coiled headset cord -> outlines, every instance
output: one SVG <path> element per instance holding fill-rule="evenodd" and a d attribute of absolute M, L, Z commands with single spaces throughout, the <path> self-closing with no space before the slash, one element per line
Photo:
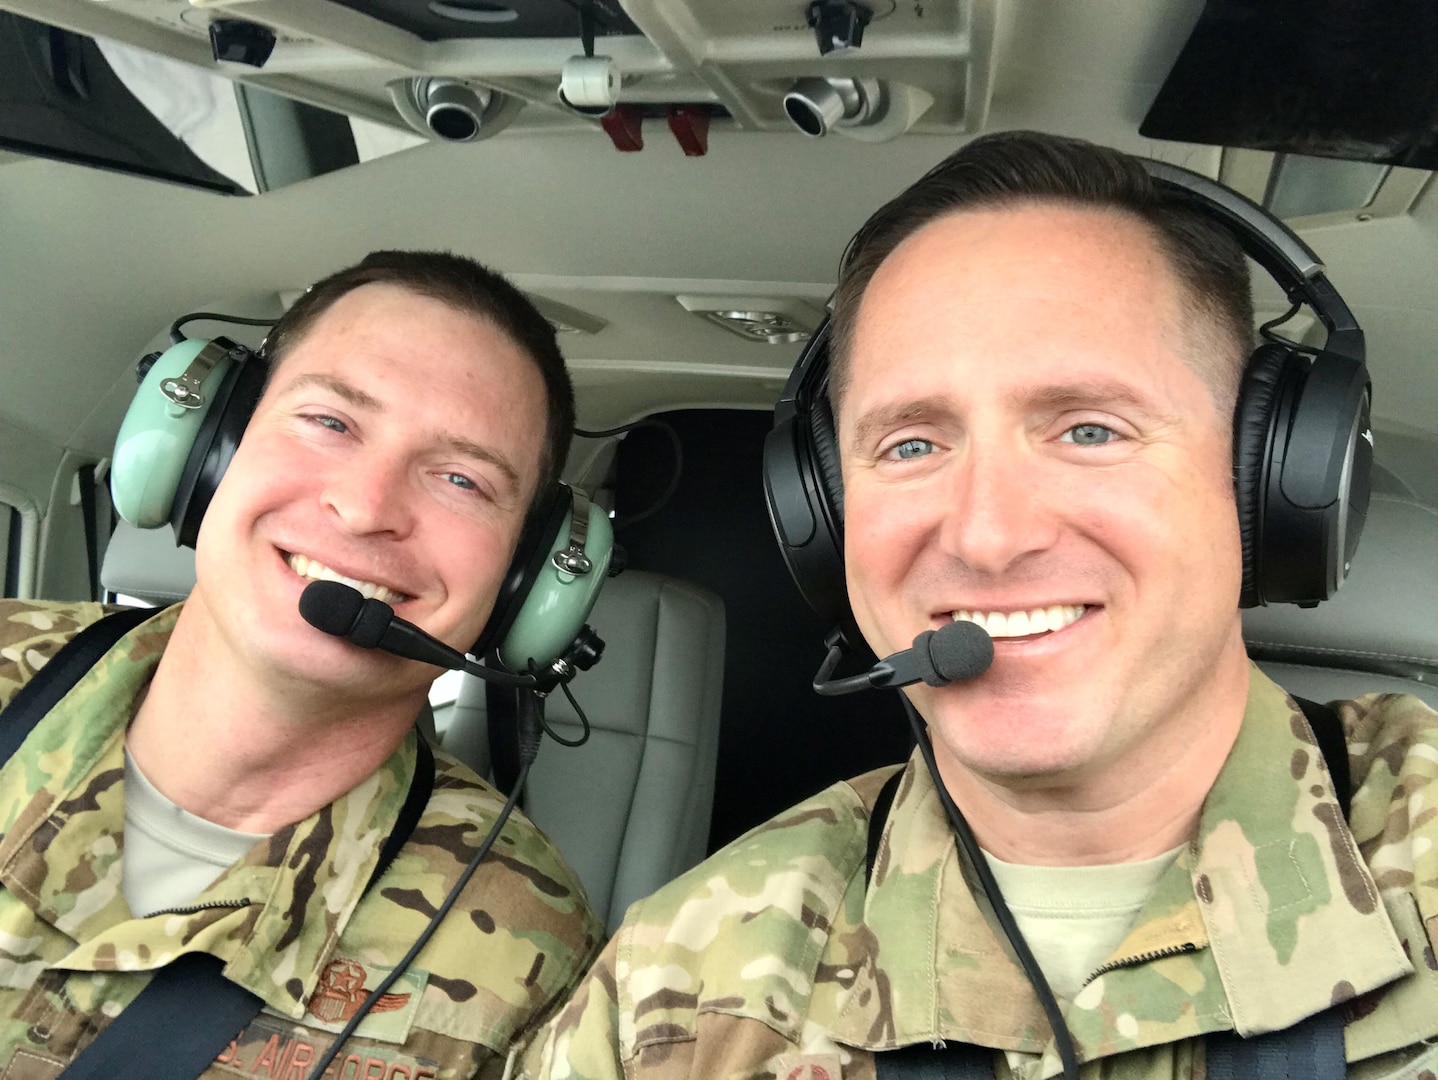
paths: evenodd
<path fill-rule="evenodd" d="M 528 691 L 518 693 L 517 721 L 520 767 L 513 789 L 492 827 L 427 925 L 404 956 L 368 995 L 355 1014 L 336 1036 L 329 1048 L 309 1072 L 307 1080 L 321 1080 L 326 1070 L 375 1004 L 399 979 L 433 935 L 497 839 L 519 800 L 542 739 L 543 718 L 540 696 Z"/>
<path fill-rule="evenodd" d="M 939 772 L 927 727 L 906 695 L 900 692 L 899 698 L 908 717 L 920 750 L 952 829 L 961 855 L 972 867 L 1000 925 L 1038 998 L 1052 1029 L 1065 1080 L 1079 1080 L 1079 1064 L 1076 1049 L 1056 998 L 1003 897 L 999 886 L 970 827 L 945 786 Z"/>

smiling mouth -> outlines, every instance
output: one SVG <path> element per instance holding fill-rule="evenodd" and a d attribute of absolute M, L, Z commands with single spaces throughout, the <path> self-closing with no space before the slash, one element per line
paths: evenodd
<path fill-rule="evenodd" d="M 407 595 L 396 591 L 378 583 L 346 577 L 326 566 L 304 555 L 295 553 L 286 553 L 285 558 L 288 565 L 300 577 L 316 581 L 334 581 L 348 586 L 358 591 L 367 599 L 376 599 L 391 605 L 396 605 L 412 598 Z"/>
<path fill-rule="evenodd" d="M 982 627 L 993 639 L 1006 639 L 1028 637 L 1062 630 L 1077 621 L 1089 608 L 1085 605 L 1054 605 L 1025 611 L 995 612 L 960 610 L 951 613 L 952 620 L 971 622 Z"/>

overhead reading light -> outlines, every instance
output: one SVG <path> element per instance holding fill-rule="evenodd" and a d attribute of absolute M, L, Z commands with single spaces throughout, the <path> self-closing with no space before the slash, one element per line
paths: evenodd
<path fill-rule="evenodd" d="M 812 333 L 801 327 L 786 315 L 777 312 L 744 310 L 722 310 L 703 313 L 706 318 L 748 340 L 769 344 L 789 344 L 807 341 Z"/>
<path fill-rule="evenodd" d="M 794 344 L 808 340 L 821 317 L 821 313 L 805 300 L 783 297 L 736 297 L 680 295 L 675 298 L 687 310 L 751 342 L 774 345 Z"/>
<path fill-rule="evenodd" d="M 812 0 L 806 10 L 806 22 L 814 30 L 820 55 L 861 47 L 865 28 L 872 19 L 873 13 L 868 7 L 853 0 Z"/>

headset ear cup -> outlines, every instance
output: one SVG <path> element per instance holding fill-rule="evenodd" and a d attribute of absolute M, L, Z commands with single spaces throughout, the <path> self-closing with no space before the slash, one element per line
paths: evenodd
<path fill-rule="evenodd" d="M 512 559 L 503 579 L 490 614 L 473 651 L 477 655 L 483 655 L 504 638 L 548 559 L 550 551 L 558 534 L 568 523 L 573 499 L 571 490 L 561 483 L 552 486 L 540 497 L 527 517 Z"/>
<path fill-rule="evenodd" d="M 177 545 L 194 548 L 203 517 L 249 423 L 267 382 L 269 366 L 264 358 L 239 345 L 230 350 L 234 361 L 215 392 L 215 401 L 198 432 L 179 482 L 170 516 Z"/>
<path fill-rule="evenodd" d="M 550 667 L 556 659 L 565 656 L 580 634 L 607 577 L 614 546 L 612 524 L 606 512 L 578 492 L 572 496 L 572 507 L 564 516 L 558 531 L 549 544 L 543 547 L 538 572 L 524 596 L 518 599 L 518 608 L 508 628 L 496 638 L 498 659 L 507 669 L 517 672 Z"/>
<path fill-rule="evenodd" d="M 1243 565 L 1240 607 L 1254 607 L 1264 604 L 1260 569 L 1263 549 L 1263 511 L 1272 460 L 1274 429 L 1284 374 L 1293 356 L 1283 345 L 1267 344 L 1257 349 L 1250 358 L 1243 375 L 1235 411 L 1233 438 L 1234 483 Z"/>
<path fill-rule="evenodd" d="M 844 519 L 844 499 L 842 475 L 835 424 L 827 391 L 816 394 L 807 415 L 810 440 L 822 495 L 832 510 L 834 523 L 841 527 Z"/>

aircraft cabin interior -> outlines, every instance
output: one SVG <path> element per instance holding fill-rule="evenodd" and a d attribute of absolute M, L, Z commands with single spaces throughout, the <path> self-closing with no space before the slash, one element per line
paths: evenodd
<path fill-rule="evenodd" d="M 607 583 L 591 621 L 609 652 L 570 687 L 594 728 L 585 747 L 544 746 L 525 805 L 579 869 L 597 909 L 614 926 L 628 904 L 757 823 L 833 781 L 906 756 L 912 743 L 896 703 L 881 695 L 821 700 L 809 689 L 828 631 L 792 585 L 765 512 L 760 463 L 775 404 L 804 343 L 821 322 L 847 240 L 872 211 L 973 135 L 1021 127 L 1078 136 L 1200 172 L 1267 206 L 1317 252 L 1366 333 L 1376 460 L 1368 528 L 1343 591 L 1315 610 L 1271 606 L 1245 615 L 1251 650 L 1286 685 L 1325 701 L 1356 689 L 1405 689 L 1438 706 L 1438 200 L 1431 48 L 1438 17 L 1421 5 L 1363 6 L 1368 34 L 1356 34 L 1343 5 L 1175 0 L 424 0 L 0 0 L 0 558 L 6 596 L 167 603 L 193 584 L 193 555 L 167 529 L 135 530 L 113 512 L 106 478 L 142 357 L 167 346 L 170 324 L 191 312 L 273 320 L 313 281 L 380 248 L 443 249 L 474 257 L 506 274 L 554 324 L 576 387 L 579 428 L 608 435 L 576 437 L 564 475 L 610 513 L 625 569 Z M 492 701 L 477 679 L 445 675 L 431 694 L 435 739 L 485 774 L 505 772 Z M 265 327 L 201 317 L 185 333 L 259 346 Z M 1261 271 L 1254 275 L 1259 322 L 1282 319 L 1290 303 Z M 1322 328 L 1300 311 L 1280 331 L 1298 342 L 1322 342 Z M 548 707 L 557 730 L 578 732 L 575 710 L 556 694 Z M 1236 41 L 1227 37 L 1235 7 L 1251 17 Z"/>

